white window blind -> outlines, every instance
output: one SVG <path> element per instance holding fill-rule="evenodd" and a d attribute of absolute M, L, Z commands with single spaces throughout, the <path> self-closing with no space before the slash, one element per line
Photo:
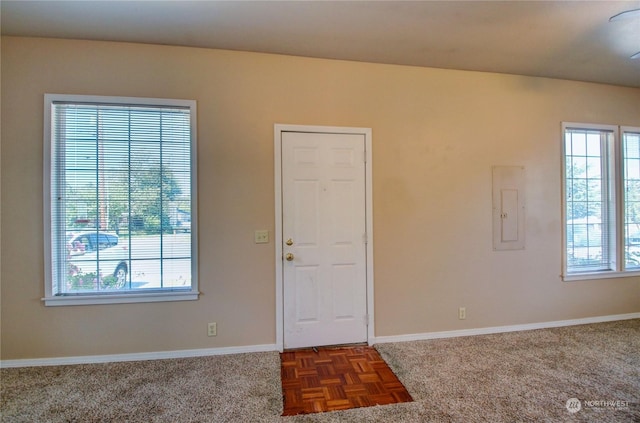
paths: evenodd
<path fill-rule="evenodd" d="M 50 263 L 50 296 L 112 295 L 135 294 L 147 292 L 166 292 L 195 291 L 195 162 L 194 158 L 195 138 L 195 102 L 148 99 L 61 96 L 49 95 L 46 102 L 50 113 L 49 162 L 50 199 L 49 203 Z"/>

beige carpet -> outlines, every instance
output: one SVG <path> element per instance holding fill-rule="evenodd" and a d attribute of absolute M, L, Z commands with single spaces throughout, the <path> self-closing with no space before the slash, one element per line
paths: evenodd
<path fill-rule="evenodd" d="M 616 322 L 514 333 L 377 345 L 377 349 L 412 395 L 414 402 L 281 418 L 282 398 L 279 355 L 275 352 L 156 361 L 12 369 L 1 369 L 0 413 L 2 422 L 361 422 L 538 422 L 640 422 L 640 319 Z M 580 402 L 573 402 L 571 414 L 565 405 L 574 397 Z"/>

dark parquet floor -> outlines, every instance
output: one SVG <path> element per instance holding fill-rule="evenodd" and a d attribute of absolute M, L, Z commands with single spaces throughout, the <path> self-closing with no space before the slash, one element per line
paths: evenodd
<path fill-rule="evenodd" d="M 323 348 L 286 351 L 281 354 L 281 371 L 284 405 L 283 416 L 330 411 L 414 401 L 406 389 L 374 348 L 366 346 Z"/>

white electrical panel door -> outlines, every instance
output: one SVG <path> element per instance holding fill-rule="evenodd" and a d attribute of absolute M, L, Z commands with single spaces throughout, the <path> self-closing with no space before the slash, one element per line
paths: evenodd
<path fill-rule="evenodd" d="M 525 189 L 524 166 L 493 166 L 493 250 L 514 250 L 525 249 Z"/>

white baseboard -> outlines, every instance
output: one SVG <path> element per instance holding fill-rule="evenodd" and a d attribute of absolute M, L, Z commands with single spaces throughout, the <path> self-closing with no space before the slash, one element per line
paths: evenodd
<path fill-rule="evenodd" d="M 246 346 L 199 349 L 167 351 L 142 353 L 118 354 L 68 357 L 33 359 L 0 360 L 0 368 L 48 366 L 104 363 L 113 362 L 136 361 L 183 358 L 209 356 L 235 354 L 245 353 L 277 351 L 276 344 L 263 344 Z"/>
<path fill-rule="evenodd" d="M 275 352 L 279 350 L 277 344 L 264 344 L 244 346 L 154 352 L 140 353 L 82 356 L 33 359 L 0 360 L 0 368 L 9 368 L 64 365 L 87 364 L 132 361 L 139 361 L 196 357 L 235 354 L 259 352 Z M 640 318 L 640 312 L 625 314 L 593 317 L 569 320 L 545 322 L 528 324 L 459 330 L 376 337 L 369 340 L 369 344 L 411 341 L 480 335 L 540 329 L 634 319 Z"/>
<path fill-rule="evenodd" d="M 492 327 L 435 332 L 375 337 L 374 343 L 386 343 L 436 339 L 490 334 L 531 330 L 587 324 L 600 323 L 614 321 L 635 319 L 640 318 L 640 313 L 631 313 L 626 314 L 592 317 L 577 319 L 526 324 Z"/>

